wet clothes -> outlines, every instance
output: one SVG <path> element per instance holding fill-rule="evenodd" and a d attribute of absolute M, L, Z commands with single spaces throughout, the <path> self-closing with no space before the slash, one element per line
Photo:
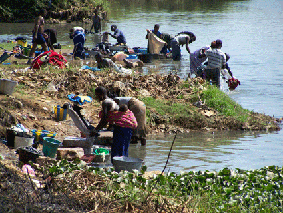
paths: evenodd
<path fill-rule="evenodd" d="M 111 59 L 107 58 L 103 58 L 101 61 L 97 62 L 97 68 L 102 69 L 100 68 L 110 67 L 114 67 L 114 63 Z"/>
<path fill-rule="evenodd" d="M 166 42 L 161 39 L 153 33 L 148 33 L 148 52 L 152 54 L 158 54 L 162 51 L 166 44 Z"/>

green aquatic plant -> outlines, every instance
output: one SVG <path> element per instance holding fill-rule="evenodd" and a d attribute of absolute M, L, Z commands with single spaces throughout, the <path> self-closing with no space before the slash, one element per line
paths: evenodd
<path fill-rule="evenodd" d="M 122 171 L 119 173 L 115 172 L 113 168 L 98 168 L 83 166 L 79 161 L 75 162 L 61 161 L 49 166 L 49 172 L 55 175 L 74 172 L 72 171 L 83 170 L 105 180 L 105 184 L 93 185 L 87 190 L 100 190 L 107 194 L 110 199 L 118 201 L 124 204 L 129 202 L 133 205 L 140 206 L 145 202 L 154 202 L 157 208 L 163 208 L 165 202 L 177 211 L 177 206 L 183 208 L 190 209 L 196 212 L 283 212 L 283 201 L 282 197 L 283 187 L 283 171 L 282 167 L 270 166 L 254 170 L 246 170 L 225 168 L 219 171 L 195 171 L 175 173 L 168 172 L 164 174 L 154 175 L 149 178 L 145 178 L 141 172 L 137 171 L 132 172 Z M 77 190 L 85 190 L 85 188 L 76 187 Z"/>

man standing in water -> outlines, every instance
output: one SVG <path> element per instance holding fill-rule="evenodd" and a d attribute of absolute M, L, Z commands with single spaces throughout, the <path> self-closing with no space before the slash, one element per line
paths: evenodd
<path fill-rule="evenodd" d="M 44 27 L 45 21 L 44 23 L 44 18 L 47 14 L 47 12 L 45 9 L 41 9 L 39 13 L 39 15 L 35 20 L 35 24 L 32 32 L 33 32 L 32 48 L 31 49 L 29 56 L 31 58 L 32 56 L 34 59 L 35 55 L 35 51 L 37 47 L 38 44 L 42 45 L 43 51 L 47 51 L 47 44 L 45 38 L 46 40 L 47 36 L 44 32 Z M 27 63 L 29 64 L 31 63 L 31 59 L 30 59 L 29 59 Z"/>
<path fill-rule="evenodd" d="M 94 10 L 93 23 L 90 30 L 90 33 L 93 28 L 96 34 L 97 33 L 101 31 L 101 19 L 99 15 L 98 16 L 98 12 L 97 9 Z"/>
<path fill-rule="evenodd" d="M 217 85 L 215 86 L 220 87 L 220 70 L 225 68 L 226 64 L 226 58 L 225 54 L 221 51 L 222 43 L 223 42 L 219 39 L 218 39 L 214 42 L 212 42 L 211 48 L 204 52 L 207 58 L 207 65 L 205 69 L 205 77 L 207 81 L 212 80 L 212 84 Z M 215 43 L 215 47 L 214 49 L 214 45 Z"/>

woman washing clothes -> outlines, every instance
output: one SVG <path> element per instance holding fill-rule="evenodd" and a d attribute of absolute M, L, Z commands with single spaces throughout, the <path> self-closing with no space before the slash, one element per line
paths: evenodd
<path fill-rule="evenodd" d="M 138 125 L 139 126 L 135 129 L 134 129 L 132 138 L 131 143 L 138 143 L 138 139 L 139 140 L 141 141 L 141 145 L 146 145 L 146 105 L 141 101 L 135 98 L 131 97 L 115 97 L 114 100 L 119 106 L 123 105 L 127 105 L 130 111 L 131 110 L 133 112 L 136 118 Z"/>
<path fill-rule="evenodd" d="M 120 112 L 119 107 L 117 103 L 112 99 L 107 96 L 107 90 L 103 87 L 100 86 L 95 89 L 95 95 L 97 100 L 102 102 L 102 110 L 100 114 L 101 119 L 97 127 L 93 130 L 93 134 L 95 134 L 109 123 L 109 124 L 113 125 L 114 129 L 113 134 L 113 142 L 111 146 L 111 162 L 114 156 L 124 156 L 128 157 L 128 150 L 132 135 L 133 129 L 137 127 L 137 122 L 133 112 L 130 111 L 126 105 L 121 106 Z"/>

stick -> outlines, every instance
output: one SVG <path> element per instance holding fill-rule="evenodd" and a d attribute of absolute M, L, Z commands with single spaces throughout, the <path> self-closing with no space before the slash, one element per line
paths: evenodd
<path fill-rule="evenodd" d="M 171 145 L 170 150 L 168 154 L 168 156 L 164 167 L 161 174 L 163 174 L 167 166 L 170 156 L 174 143 L 177 135 L 177 132 L 176 134 Z M 153 189 L 156 187 L 158 180 L 155 182 L 154 188 L 153 186 L 150 192 L 142 203 L 142 205 L 144 204 L 152 193 Z"/>
<path fill-rule="evenodd" d="M 164 168 L 162 172 L 162 174 L 163 174 L 167 166 L 170 156 L 174 143 L 177 135 L 177 132 L 176 134 L 171 145 L 170 151 L 169 151 L 166 163 L 165 164 Z"/>

